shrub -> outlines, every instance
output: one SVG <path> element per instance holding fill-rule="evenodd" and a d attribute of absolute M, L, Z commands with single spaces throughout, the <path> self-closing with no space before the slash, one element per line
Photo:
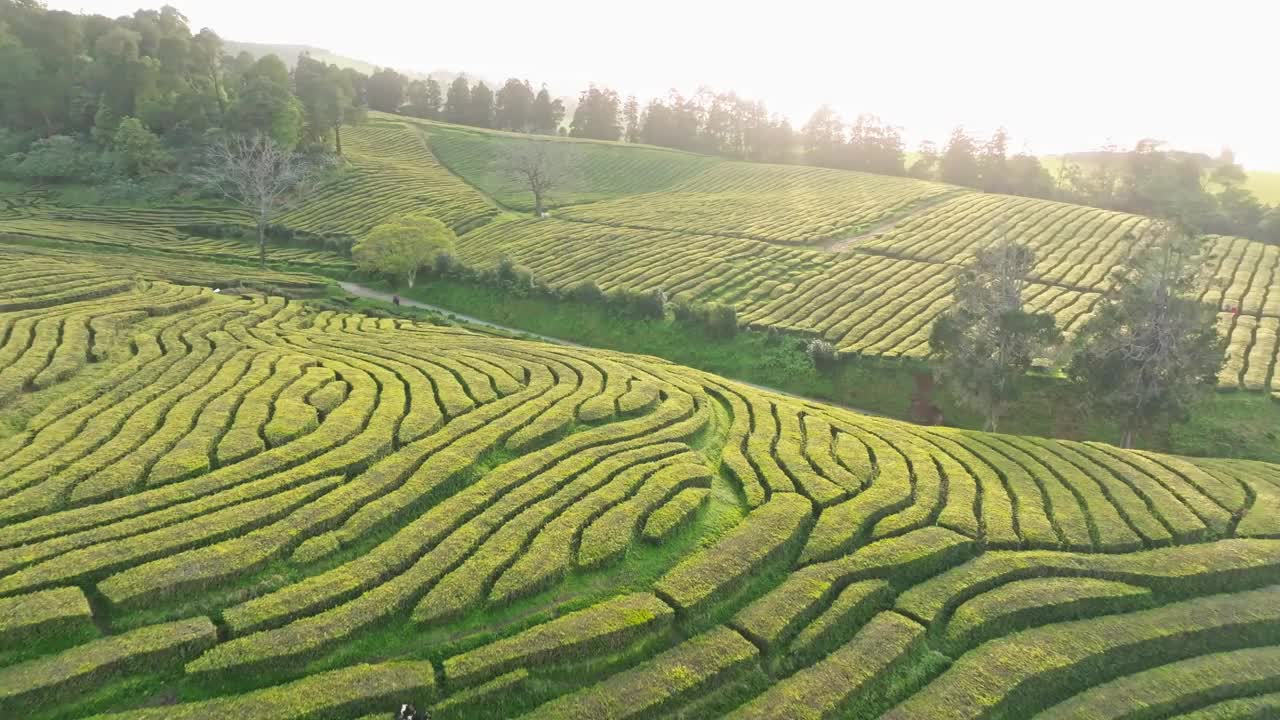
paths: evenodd
<path fill-rule="evenodd" d="M 440 277 L 447 277 L 458 273 L 463 267 L 461 262 L 454 253 L 447 251 L 443 251 L 436 255 L 432 265 L 432 271 L 435 276 Z"/>
<path fill-rule="evenodd" d="M 705 306 L 705 315 L 703 322 L 709 334 L 718 338 L 729 338 L 735 336 L 738 330 L 737 310 L 732 306 L 719 303 L 710 303 Z"/>
<path fill-rule="evenodd" d="M 838 365 L 838 352 L 833 344 L 823 339 L 816 338 L 809 341 L 806 348 L 806 352 L 816 369 L 824 372 L 832 370 Z"/>
<path fill-rule="evenodd" d="M 621 312 L 648 319 L 660 319 L 664 317 L 667 301 L 665 292 L 659 288 L 646 292 L 639 291 L 623 288 L 618 288 L 607 295 L 608 302 Z"/>
<path fill-rule="evenodd" d="M 570 286 L 567 292 L 568 297 L 575 301 L 584 303 L 597 304 L 602 304 L 605 300 L 605 295 L 593 280 L 585 280 Z"/>

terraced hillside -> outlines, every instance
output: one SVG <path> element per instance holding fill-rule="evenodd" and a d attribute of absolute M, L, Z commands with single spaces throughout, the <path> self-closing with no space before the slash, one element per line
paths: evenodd
<path fill-rule="evenodd" d="M 744 324 L 825 338 L 846 354 L 927 359 L 931 322 L 949 306 L 952 279 L 974 250 L 1008 232 L 1034 245 L 1040 258 L 1026 296 L 1030 308 L 1052 312 L 1068 336 L 1089 316 L 1116 267 L 1148 238 L 1149 219 L 1049 201 L 981 193 L 937 183 L 815 168 L 743 163 L 649 147 L 562 139 L 538 139 L 375 114 L 371 123 L 345 131 L 348 165 L 316 197 L 282 217 L 281 224 L 299 230 L 356 241 L 375 224 L 409 211 L 430 211 L 460 231 L 459 256 L 473 267 L 488 267 L 506 255 L 555 288 L 591 279 L 602 288 L 663 289 L 671 296 L 733 304 Z M 205 238 L 191 232 L 197 226 L 243 223 L 235 212 L 211 207 L 153 209 L 60 207 L 32 196 L 5 199 L 0 211 L 0 234 L 26 242 L 62 241 L 158 254 L 198 254 L 217 260 L 251 260 L 257 250 L 243 241 Z M 1275 371 L 1280 352 L 1280 256 L 1276 248 L 1238 238 L 1209 238 L 1211 268 L 1202 295 L 1220 308 L 1220 327 L 1232 340 L 1220 387 L 1280 394 Z M 502 215 L 499 208 L 527 208 L 532 200 L 498 172 L 499 159 L 512 147 L 534 141 L 570 146 L 576 169 L 553 193 L 554 217 L 543 220 Z M 338 250 L 272 247 L 270 261 L 342 275 L 352 266 Z"/>
<path fill-rule="evenodd" d="M 434 718 L 823 717 L 951 718 L 1268 717 L 1280 685 L 1280 468 L 1256 462 L 1178 458 L 1099 445 L 915 427 L 773 395 L 657 359 L 475 335 L 462 330 L 317 310 L 275 296 L 222 294 L 142 277 L 166 271 L 161 260 L 103 265 L 65 252 L 0 247 L 0 716 L 38 718 L 388 718 L 401 701 L 431 708 Z"/>

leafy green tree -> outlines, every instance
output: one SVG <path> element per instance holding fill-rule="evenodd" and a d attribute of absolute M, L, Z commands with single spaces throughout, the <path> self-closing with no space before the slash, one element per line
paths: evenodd
<path fill-rule="evenodd" d="M 1055 197 L 1055 183 L 1053 178 L 1043 166 L 1037 157 L 1028 154 L 1020 153 L 1009 158 L 1006 165 L 1007 189 L 1009 193 L 1028 197 L 1051 198 Z"/>
<path fill-rule="evenodd" d="M 160 138 L 153 133 L 138 118 L 126 117 L 120 122 L 112 143 L 112 148 L 119 156 L 127 173 L 135 177 L 151 174 L 163 169 L 172 163 L 172 158 L 162 145 Z"/>
<path fill-rule="evenodd" d="M 343 124 L 358 114 L 354 103 L 355 93 L 350 81 L 350 77 L 335 65 L 329 65 L 311 58 L 306 52 L 299 56 L 294 72 L 295 91 L 304 111 L 304 130 L 308 142 L 326 143 L 330 132 L 334 134 L 335 152 L 342 154 L 341 129 Z"/>
<path fill-rule="evenodd" d="M 1235 162 L 1234 153 L 1229 149 L 1224 149 L 1210 175 L 1210 181 L 1224 188 L 1236 187 L 1244 184 L 1248 178 L 1243 168 Z"/>
<path fill-rule="evenodd" d="M 843 168 L 883 174 L 896 175 L 904 174 L 904 153 L 903 144 L 899 130 L 874 115 L 861 114 L 849 128 L 848 140 L 838 164 Z"/>
<path fill-rule="evenodd" d="M 358 267 L 365 272 L 385 274 L 397 279 L 404 279 L 413 288 L 419 268 L 430 265 L 439 254 L 453 253 L 457 238 L 450 228 L 438 220 L 427 216 L 417 215 L 401 218 L 375 227 L 352 249 L 352 257 Z"/>
<path fill-rule="evenodd" d="M 1158 223 L 1152 243 L 1135 253 L 1115 275 L 1113 287 L 1096 306 L 1093 316 L 1080 329 L 1068 373 L 1090 404 L 1102 413 L 1116 420 L 1122 429 L 1121 445 L 1130 448 L 1140 434 L 1154 427 L 1187 420 L 1194 402 L 1213 385 L 1224 362 L 1226 342 L 1216 330 L 1216 308 L 1198 300 L 1204 266 L 1199 241 L 1168 223 Z"/>
<path fill-rule="evenodd" d="M 976 142 L 961 126 L 953 130 L 946 147 L 939 160 L 940 179 L 944 182 L 971 187 L 981 187 L 981 171 L 977 155 Z"/>
<path fill-rule="evenodd" d="M 274 144 L 285 150 L 290 150 L 296 146 L 302 135 L 303 121 L 303 108 L 290 89 L 288 69 L 276 55 L 267 55 L 255 62 L 243 76 L 234 101 L 229 107 L 226 120 L 228 129 L 237 134 L 249 136 L 261 134 L 270 138 Z"/>
<path fill-rule="evenodd" d="M 1010 191 L 1008 159 L 1007 154 L 1008 150 L 1009 136 L 1007 130 L 1002 127 L 996 130 L 982 148 L 978 156 L 978 162 L 980 177 L 980 188 L 986 192 L 1005 193 Z"/>
<path fill-rule="evenodd" d="M 432 77 L 425 80 L 414 80 L 409 83 L 407 91 L 407 104 L 402 111 L 414 117 L 427 118 L 435 118 L 439 116 L 441 103 L 439 85 Z"/>
<path fill-rule="evenodd" d="M 836 112 L 829 106 L 823 104 L 812 115 L 801 131 L 804 147 L 806 162 L 827 167 L 834 167 L 844 142 L 844 123 Z"/>
<path fill-rule="evenodd" d="M 56 182 L 82 180 L 92 171 L 92 147 L 74 137 L 66 135 L 54 135 L 35 141 L 14 169 L 14 174 L 21 179 L 43 182 Z"/>
<path fill-rule="evenodd" d="M 439 118 L 441 113 L 444 101 L 442 90 L 440 83 L 432 77 L 428 77 L 426 81 L 426 93 L 425 97 L 427 113 L 427 117 L 433 118 Z"/>
<path fill-rule="evenodd" d="M 939 158 L 936 143 L 926 140 L 921 143 L 917 152 L 917 159 L 913 162 L 908 170 L 908 175 L 914 178 L 928 180 L 937 180 Z"/>
<path fill-rule="evenodd" d="M 534 100 L 531 113 L 531 123 L 533 132 L 540 134 L 555 135 L 561 127 L 565 114 L 565 109 L 562 101 L 558 99 L 552 99 L 548 90 L 544 85 L 537 94 Z"/>
<path fill-rule="evenodd" d="M 472 90 L 466 121 L 466 124 L 477 127 L 488 128 L 493 127 L 494 107 L 494 95 L 484 82 L 479 82 Z"/>
<path fill-rule="evenodd" d="M 519 132 L 529 132 L 533 125 L 533 108 L 535 97 L 528 81 L 521 81 L 515 78 L 510 78 L 497 93 L 495 101 L 495 126 L 501 129 Z"/>
<path fill-rule="evenodd" d="M 471 105 L 471 89 L 465 75 L 459 75 L 449 86 L 444 106 L 444 120 L 451 123 L 465 124 L 469 116 Z"/>
<path fill-rule="evenodd" d="M 408 80 L 404 75 L 390 68 L 383 68 L 374 72 L 369 78 L 367 88 L 367 97 L 369 108 L 373 110 L 390 113 L 397 113 L 405 101 L 405 92 Z"/>
<path fill-rule="evenodd" d="M 620 100 L 616 91 L 606 88 L 599 88 L 593 85 L 581 93 L 570 128 L 570 136 L 603 140 L 618 140 L 623 130 L 619 122 Z"/>
<path fill-rule="evenodd" d="M 1023 304 L 1023 292 L 1036 257 L 1031 249 L 1007 238 L 977 251 L 973 262 L 961 271 L 955 282 L 952 307 L 935 321 L 930 334 L 930 348 L 939 357 L 933 368 L 940 384 L 963 405 L 983 414 L 987 431 L 996 431 L 1002 417 L 1017 398 L 1025 375 L 1035 359 L 1062 339 L 1051 313 L 1028 313 Z"/>
<path fill-rule="evenodd" d="M 639 143 L 641 138 L 640 125 L 640 113 L 638 99 L 633 95 L 628 97 L 624 106 L 623 114 L 625 122 L 625 138 L 628 143 Z"/>
<path fill-rule="evenodd" d="M 1259 223 L 1258 234 L 1258 239 L 1271 244 L 1280 245 L 1280 207 L 1273 207 L 1265 213 Z"/>

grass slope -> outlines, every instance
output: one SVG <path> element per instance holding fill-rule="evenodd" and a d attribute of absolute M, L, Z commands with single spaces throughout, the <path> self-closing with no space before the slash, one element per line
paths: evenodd
<path fill-rule="evenodd" d="M 387 718 L 405 701 L 449 717 L 1015 717 L 1107 706 L 1110 692 L 1181 712 L 1280 690 L 1280 465 L 1132 452 L 1109 446 L 919 427 L 779 395 L 650 356 L 487 336 L 394 316 L 374 316 L 259 292 L 223 293 L 144 277 L 190 277 L 197 267 L 174 256 L 99 256 L 0 243 L 0 544 L 0 637 L 23 638 L 20 650 L 0 652 L 0 708 L 37 720 L 88 717 Z"/>

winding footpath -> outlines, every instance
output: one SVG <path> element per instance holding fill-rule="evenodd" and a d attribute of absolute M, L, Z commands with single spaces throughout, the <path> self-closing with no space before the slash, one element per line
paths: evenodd
<path fill-rule="evenodd" d="M 519 339 L 533 339 L 560 345 L 576 347 L 588 347 L 582 344 L 499 324 L 457 312 L 441 306 L 429 304 L 406 298 L 400 298 L 401 305 L 438 312 L 461 322 L 514 335 Z M 836 406 L 865 415 L 881 417 L 889 417 L 883 414 L 842 404 L 833 400 L 819 399 L 741 380 L 734 378 L 735 381 L 750 387 L 801 401 Z M 339 286 L 346 292 L 356 297 L 392 303 L 394 295 L 356 283 L 345 281 L 338 281 Z"/>

